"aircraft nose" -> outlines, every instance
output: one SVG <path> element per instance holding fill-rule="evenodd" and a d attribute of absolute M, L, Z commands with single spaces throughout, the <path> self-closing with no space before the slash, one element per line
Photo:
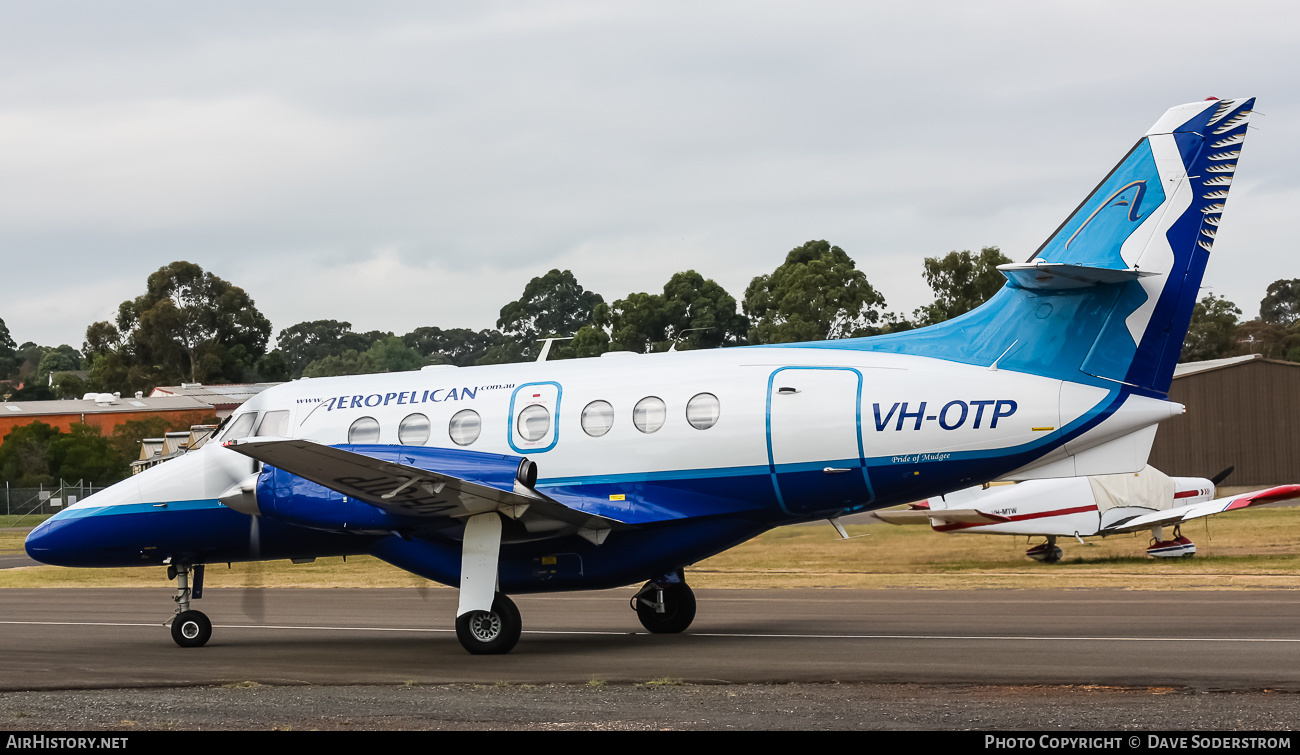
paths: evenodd
<path fill-rule="evenodd" d="M 59 513 L 43 522 L 32 530 L 25 539 L 24 548 L 29 557 L 42 563 L 54 565 L 74 565 L 76 548 L 73 543 L 77 538 L 73 531 L 77 527 L 68 528 L 75 522 L 75 517 L 70 516 L 75 510 L 70 509 Z"/>
<path fill-rule="evenodd" d="M 228 451 L 214 454 L 205 448 L 147 470 L 82 499 L 35 528 L 26 539 L 25 550 L 32 559 L 51 565 L 81 567 L 153 566 L 179 554 L 193 559 L 198 551 L 242 553 L 248 546 L 248 517 L 219 504 L 215 496 L 236 481 L 238 472 L 247 475 L 248 459 Z"/>

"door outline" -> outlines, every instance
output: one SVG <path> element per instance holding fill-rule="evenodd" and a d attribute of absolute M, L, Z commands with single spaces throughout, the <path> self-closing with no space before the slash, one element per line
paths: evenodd
<path fill-rule="evenodd" d="M 861 422 L 864 379 L 860 370 L 850 367 L 826 366 L 789 366 L 776 369 L 769 376 L 766 399 L 765 424 L 769 472 L 777 502 L 783 513 L 797 517 L 799 513 L 789 511 L 781 492 L 774 454 L 771 423 L 772 417 L 772 402 L 776 378 L 781 372 L 789 370 L 809 370 L 840 371 L 853 373 L 857 379 L 857 385 L 855 393 L 855 437 L 857 448 L 857 461 L 867 493 L 867 500 L 863 507 L 875 501 L 876 497 L 869 476 L 866 464 Z"/>
<path fill-rule="evenodd" d="M 512 392 L 507 423 L 507 439 L 510 446 L 515 452 L 521 454 L 544 453 L 553 449 L 558 443 L 560 432 L 559 421 L 563 389 L 559 383 L 554 381 L 540 381 L 520 385 Z M 551 428 L 552 436 L 551 441 L 546 447 L 532 448 L 520 448 L 515 444 L 516 400 L 520 392 L 532 386 L 552 386 L 556 389 L 555 403 L 552 418 Z"/>

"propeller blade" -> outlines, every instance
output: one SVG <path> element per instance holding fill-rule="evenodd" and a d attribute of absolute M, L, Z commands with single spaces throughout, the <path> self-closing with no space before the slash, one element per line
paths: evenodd
<path fill-rule="evenodd" d="M 262 579 L 262 564 L 260 560 L 260 516 L 250 516 L 249 547 L 249 553 L 251 560 L 246 567 L 246 578 L 241 601 L 242 610 L 246 617 L 255 622 L 263 622 L 265 617 L 265 600 L 264 591 L 261 587 Z"/>
<path fill-rule="evenodd" d="M 253 514 L 250 518 L 249 547 L 249 555 L 254 560 L 260 559 L 260 532 L 259 517 Z"/>
<path fill-rule="evenodd" d="M 1217 487 L 1234 471 L 1235 465 L 1228 467 L 1216 475 L 1210 480 L 1213 485 Z"/>

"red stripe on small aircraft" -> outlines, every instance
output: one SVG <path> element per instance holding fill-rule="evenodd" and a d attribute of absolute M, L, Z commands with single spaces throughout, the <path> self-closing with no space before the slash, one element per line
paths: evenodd
<path fill-rule="evenodd" d="M 1048 517 L 1079 513 L 1098 510 L 1096 503 L 1085 506 L 1008 517 L 1004 517 L 1004 522 L 1016 522 Z M 989 524 L 995 524 L 1003 522 L 992 522 L 987 524 L 971 523 L 955 523 L 933 526 L 934 531 L 945 532 L 973 527 L 989 526 Z"/>
<path fill-rule="evenodd" d="M 1189 490 L 1175 493 L 1174 499 L 1178 499 L 1196 496 L 1200 492 L 1197 490 Z"/>
<path fill-rule="evenodd" d="M 1300 485 L 1285 485 L 1268 489 L 1237 499 L 1227 507 L 1225 511 L 1246 507 L 1256 503 L 1285 500 L 1300 498 Z"/>

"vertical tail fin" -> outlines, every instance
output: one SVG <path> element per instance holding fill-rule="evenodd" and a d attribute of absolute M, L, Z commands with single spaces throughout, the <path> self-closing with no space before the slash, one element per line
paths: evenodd
<path fill-rule="evenodd" d="M 1028 372 L 1101 385 L 1125 384 L 1138 393 L 1160 396 L 1167 393 L 1230 188 L 1254 99 L 1211 100 L 1169 109 L 1026 262 L 1001 267 L 1009 283 L 984 305 L 960 317 L 925 329 L 838 344 L 852 348 L 902 352 Z"/>
<path fill-rule="evenodd" d="M 1147 133 L 1147 141 L 1169 154 L 1168 165 L 1162 167 L 1166 183 L 1172 187 L 1166 222 L 1162 223 L 1164 243 L 1150 243 L 1136 263 L 1152 269 L 1168 270 L 1163 281 L 1153 281 L 1147 292 L 1151 303 L 1138 308 L 1130 317 L 1135 339 L 1140 331 L 1137 353 L 1130 366 L 1125 381 L 1167 394 L 1235 174 L 1255 98 L 1214 100 L 1173 108 Z"/>

